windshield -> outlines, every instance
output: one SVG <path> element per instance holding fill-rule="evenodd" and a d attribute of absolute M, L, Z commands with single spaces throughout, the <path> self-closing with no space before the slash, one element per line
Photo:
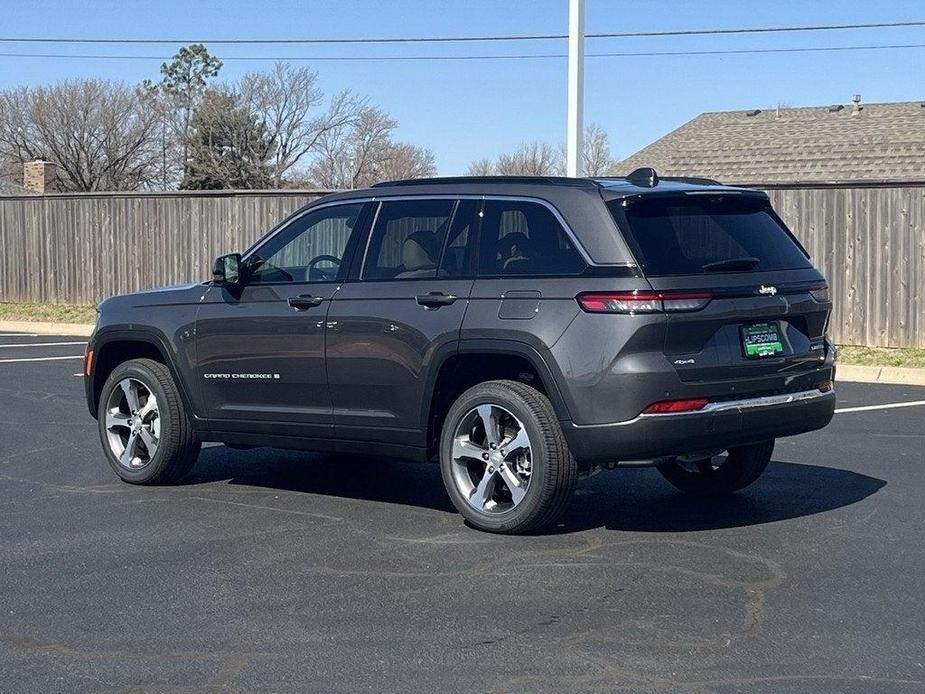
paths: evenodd
<path fill-rule="evenodd" d="M 624 206 L 622 199 L 606 203 L 645 273 L 652 276 L 698 274 L 724 272 L 755 272 L 812 267 L 808 257 L 771 209 L 767 201 L 761 198 L 726 195 L 652 197 L 633 200 Z"/>

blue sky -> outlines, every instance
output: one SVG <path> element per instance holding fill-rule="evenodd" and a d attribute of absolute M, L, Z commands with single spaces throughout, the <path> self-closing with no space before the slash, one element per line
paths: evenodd
<path fill-rule="evenodd" d="M 780 102 L 792 105 L 848 103 L 853 93 L 861 93 L 865 102 L 925 99 L 925 48 L 897 50 L 728 56 L 587 58 L 585 120 L 597 122 L 609 132 L 615 156 L 627 156 L 703 111 L 773 107 Z M 566 33 L 568 0 L 505 1 L 367 0 L 253 2 L 171 0 L 63 1 L 8 2 L 0 32 L 4 36 L 35 36 L 167 38 L 263 38 Z M 461 173 L 473 159 L 492 156 L 528 140 L 565 141 L 565 59 L 457 61 L 312 61 L 327 92 L 347 87 L 366 96 L 400 120 L 399 138 L 433 148 L 441 174 Z M 925 3 L 912 1 L 746 0 L 586 0 L 586 31 L 592 32 L 924 20 Z M 586 52 L 663 51 L 925 43 L 925 27 L 796 34 L 587 40 Z M 564 40 L 508 44 L 377 46 L 209 46 L 218 57 L 346 57 L 361 56 L 565 53 Z M 0 56 L 0 88 L 92 76 L 136 83 L 145 78 L 157 79 L 161 60 L 33 59 Z M 171 56 L 179 46 L 150 45 L 129 46 L 0 44 L 0 52 Z M 229 79 L 270 63 L 228 59 L 221 75 Z"/>

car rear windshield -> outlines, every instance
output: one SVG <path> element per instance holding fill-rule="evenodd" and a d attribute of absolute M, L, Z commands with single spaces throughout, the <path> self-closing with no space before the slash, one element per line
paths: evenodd
<path fill-rule="evenodd" d="M 718 272 L 744 272 L 807 268 L 811 266 L 808 257 L 771 209 L 768 201 L 763 198 L 737 195 L 686 195 L 666 197 L 656 196 L 631 200 L 615 200 L 608 203 L 610 211 L 646 274 L 655 276 L 700 274 Z"/>

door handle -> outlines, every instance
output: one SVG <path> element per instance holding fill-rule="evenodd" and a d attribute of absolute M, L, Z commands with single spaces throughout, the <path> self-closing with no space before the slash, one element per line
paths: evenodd
<path fill-rule="evenodd" d="M 435 308 L 452 304 L 457 300 L 456 296 L 449 294 L 444 294 L 441 292 L 432 292 L 430 293 L 416 296 L 416 302 L 420 305 L 430 308 Z"/>
<path fill-rule="evenodd" d="M 323 301 L 323 297 L 307 295 L 299 295 L 288 299 L 289 306 L 297 310 L 304 310 L 313 307 L 319 306 Z"/>

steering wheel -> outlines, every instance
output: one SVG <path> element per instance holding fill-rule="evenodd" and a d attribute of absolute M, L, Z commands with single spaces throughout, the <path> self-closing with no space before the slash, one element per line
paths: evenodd
<path fill-rule="evenodd" d="M 341 263 L 341 259 L 331 255 L 321 255 L 312 259 L 308 264 L 308 270 L 309 276 L 314 269 L 316 265 L 321 262 L 331 262 L 339 266 Z"/>

